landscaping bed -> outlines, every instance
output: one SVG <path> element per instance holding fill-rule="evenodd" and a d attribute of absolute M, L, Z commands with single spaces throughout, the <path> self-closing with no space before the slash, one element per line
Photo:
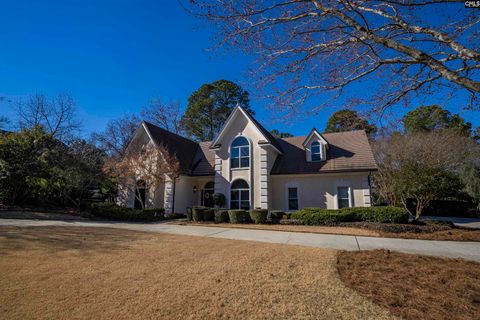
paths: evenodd
<path fill-rule="evenodd" d="M 106 203 L 100 203 L 91 205 L 91 213 L 93 217 L 97 218 L 120 221 L 145 222 L 149 222 L 175 219 L 184 217 L 178 214 L 165 214 L 165 210 L 162 208 L 154 208 L 138 209 L 122 207 L 114 204 Z"/>
<path fill-rule="evenodd" d="M 430 319 L 434 320 L 449 319 L 480 319 L 480 264 L 459 259 L 452 259 L 414 255 L 394 252 L 386 250 L 374 250 L 376 251 L 340 252 L 337 259 L 337 269 L 341 279 L 348 286 L 375 303 L 388 309 L 394 314 L 405 319 Z"/>

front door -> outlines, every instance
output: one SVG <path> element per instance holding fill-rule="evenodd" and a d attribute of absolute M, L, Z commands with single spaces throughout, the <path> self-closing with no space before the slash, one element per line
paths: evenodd
<path fill-rule="evenodd" d="M 214 190 L 214 182 L 208 182 L 202 191 L 202 205 L 206 207 L 214 207 L 214 202 L 213 198 Z"/>

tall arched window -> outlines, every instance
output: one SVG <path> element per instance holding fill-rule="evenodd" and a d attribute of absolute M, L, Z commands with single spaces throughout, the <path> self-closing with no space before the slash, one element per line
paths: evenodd
<path fill-rule="evenodd" d="M 233 182 L 231 186 L 230 209 L 241 209 L 250 210 L 250 192 L 248 183 L 245 180 L 239 179 Z"/>
<path fill-rule="evenodd" d="M 314 141 L 311 145 L 311 160 L 314 161 L 320 161 L 322 160 L 321 147 L 320 143 L 318 141 Z"/>
<path fill-rule="evenodd" d="M 248 140 L 244 137 L 238 137 L 231 143 L 231 168 L 248 168 L 250 164 L 250 148 Z"/>

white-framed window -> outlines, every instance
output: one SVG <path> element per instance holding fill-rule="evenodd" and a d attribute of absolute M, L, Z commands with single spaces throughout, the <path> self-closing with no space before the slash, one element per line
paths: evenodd
<path fill-rule="evenodd" d="M 250 146 L 248 140 L 244 137 L 238 137 L 231 143 L 231 168 L 248 168 L 250 165 Z"/>
<path fill-rule="evenodd" d="M 298 192 L 298 188 L 296 187 L 287 187 L 288 207 L 288 211 L 298 210 L 299 209 Z"/>
<path fill-rule="evenodd" d="M 242 179 L 238 179 L 233 182 L 231 186 L 230 203 L 230 209 L 239 209 L 250 210 L 250 191 L 248 183 Z"/>
<path fill-rule="evenodd" d="M 311 143 L 311 160 L 314 161 L 321 161 L 322 159 L 322 155 L 321 150 L 322 146 L 321 145 L 318 141 L 315 141 Z"/>
<path fill-rule="evenodd" d="M 337 205 L 338 209 L 350 207 L 351 205 L 350 192 L 350 188 L 346 186 L 338 186 L 337 189 Z"/>

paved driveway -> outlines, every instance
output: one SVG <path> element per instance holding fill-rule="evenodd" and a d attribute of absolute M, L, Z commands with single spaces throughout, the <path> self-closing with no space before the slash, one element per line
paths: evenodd
<path fill-rule="evenodd" d="M 172 234 L 242 240 L 305 246 L 328 248 L 342 250 L 357 250 L 386 249 L 409 253 L 456 258 L 462 258 L 480 262 L 480 242 L 441 241 L 402 239 L 341 235 L 320 234 L 244 229 L 195 226 L 185 226 L 161 223 L 153 223 L 149 224 L 137 223 L 104 222 L 62 221 L 51 221 L 8 219 L 0 219 L 0 226 L 17 226 L 21 227 L 38 226 L 66 226 L 99 227 L 119 228 L 140 231 L 159 232 Z"/>
<path fill-rule="evenodd" d="M 476 218 L 470 218 L 452 217 L 430 216 L 429 216 L 422 217 L 422 220 L 435 220 L 448 221 L 454 223 L 456 226 L 476 229 L 480 229 L 480 219 Z"/>

